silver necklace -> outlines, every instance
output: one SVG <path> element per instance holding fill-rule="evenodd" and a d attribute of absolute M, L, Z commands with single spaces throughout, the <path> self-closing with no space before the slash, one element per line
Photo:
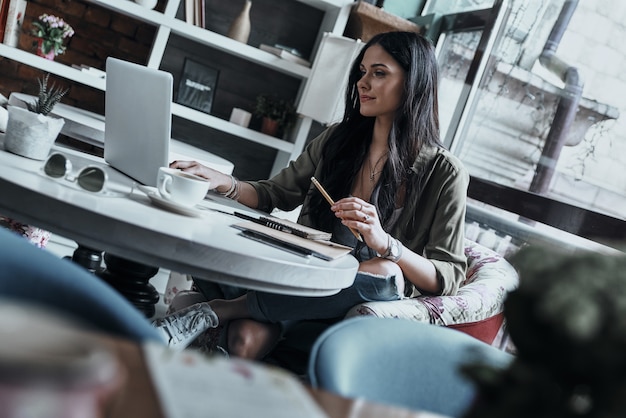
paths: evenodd
<path fill-rule="evenodd" d="M 375 180 L 376 175 L 380 174 L 384 170 L 376 171 L 376 169 L 383 158 L 384 158 L 388 155 L 386 154 L 382 154 L 378 159 L 372 168 L 371 162 L 368 158 L 369 172 L 369 178 L 371 182 L 374 182 Z"/>

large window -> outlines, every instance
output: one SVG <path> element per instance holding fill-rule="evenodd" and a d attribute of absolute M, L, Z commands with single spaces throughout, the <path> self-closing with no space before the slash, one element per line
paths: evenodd
<path fill-rule="evenodd" d="M 608 10 L 608 2 L 548 0 L 529 2 L 525 0 L 432 0 L 426 2 L 415 21 L 422 24 L 437 45 L 441 71 L 440 106 L 443 138 L 452 151 L 462 159 L 471 175 L 469 220 L 475 219 L 483 228 L 494 228 L 501 238 L 508 235 L 521 242 L 528 239 L 575 246 L 598 248 L 597 242 L 616 247 L 616 240 L 626 239 L 626 80 L 621 71 L 626 60 L 625 28 L 626 8 Z"/>

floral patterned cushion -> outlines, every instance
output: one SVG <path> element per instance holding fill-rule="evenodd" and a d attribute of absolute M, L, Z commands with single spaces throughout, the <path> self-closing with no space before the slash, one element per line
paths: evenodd
<path fill-rule="evenodd" d="M 33 244 L 40 248 L 45 248 L 50 238 L 50 232 L 30 225 L 24 224 L 7 217 L 0 215 L 0 226 L 4 227 L 24 237 Z"/>
<path fill-rule="evenodd" d="M 519 280 L 518 274 L 505 258 L 494 251 L 467 239 L 465 245 L 465 254 L 468 259 L 468 266 L 465 280 L 455 296 L 421 296 L 394 301 L 380 302 L 368 302 L 355 306 L 348 312 L 347 317 L 362 315 L 403 318 L 445 326 L 470 323 L 486 320 L 502 312 L 504 299 L 508 293 L 517 287 Z"/>

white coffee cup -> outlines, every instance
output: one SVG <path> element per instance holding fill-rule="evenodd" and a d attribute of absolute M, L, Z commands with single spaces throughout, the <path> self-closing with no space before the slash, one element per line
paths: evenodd
<path fill-rule="evenodd" d="M 180 170 L 166 167 L 160 167 L 157 179 L 157 187 L 161 196 L 166 199 L 173 202 L 187 207 L 191 207 L 203 200 L 209 190 L 210 182 L 203 178 Z"/>

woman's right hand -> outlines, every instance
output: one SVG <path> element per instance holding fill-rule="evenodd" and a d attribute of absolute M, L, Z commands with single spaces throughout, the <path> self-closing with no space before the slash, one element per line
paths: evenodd
<path fill-rule="evenodd" d="M 178 169 L 204 178 L 210 181 L 211 185 L 211 189 L 215 189 L 218 193 L 224 193 L 228 191 L 232 184 L 232 180 L 231 176 L 210 168 L 196 161 L 181 161 L 177 160 L 169 164 L 170 168 Z"/>

